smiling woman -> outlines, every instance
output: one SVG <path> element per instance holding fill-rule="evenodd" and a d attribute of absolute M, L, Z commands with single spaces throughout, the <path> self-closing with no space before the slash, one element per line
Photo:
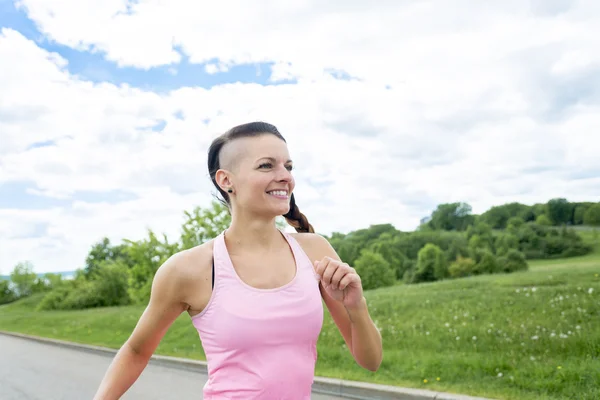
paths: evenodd
<path fill-rule="evenodd" d="M 317 353 L 316 343 L 322 327 L 324 302 L 356 362 L 367 370 L 376 371 L 382 362 L 382 338 L 370 317 L 359 276 L 353 268 L 342 262 L 326 239 L 318 235 L 295 203 L 293 165 L 285 140 L 275 126 L 260 121 L 235 127 L 214 140 L 209 149 L 208 166 L 211 179 L 232 214 L 232 224 L 213 240 L 174 255 L 161 266 L 154 277 L 150 301 L 132 334 L 116 355 L 99 388 L 95 399 L 119 399 L 137 379 L 173 321 L 186 310 L 200 336 L 207 360 L 209 377 L 203 392 L 204 399 L 242 398 L 247 399 L 310 399 Z M 277 228 L 275 221 L 278 216 L 284 216 L 297 232 L 287 233 Z"/>

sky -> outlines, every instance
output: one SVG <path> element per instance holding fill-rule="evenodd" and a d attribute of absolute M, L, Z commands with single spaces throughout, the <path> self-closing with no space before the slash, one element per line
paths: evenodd
<path fill-rule="evenodd" d="M 192 0 L 0 0 L 0 274 L 8 274 L 19 261 L 31 261 L 37 273 L 80 269 L 91 246 L 105 236 L 117 244 L 124 238 L 141 240 L 149 228 L 177 240 L 185 211 L 210 205 L 215 193 L 205 166 L 210 140 L 235 125 L 259 119 L 276 125 L 286 138 L 295 165 L 297 204 L 319 233 L 345 232 L 387 222 L 402 230 L 412 230 L 441 203 L 468 202 L 478 214 L 495 205 L 516 201 L 532 204 L 563 196 L 572 201 L 600 201 L 600 2 L 593 0 L 510 0 L 499 2 L 476 2 L 464 0 L 382 0 L 375 3 L 360 1 L 272 0 L 207 2 Z"/>

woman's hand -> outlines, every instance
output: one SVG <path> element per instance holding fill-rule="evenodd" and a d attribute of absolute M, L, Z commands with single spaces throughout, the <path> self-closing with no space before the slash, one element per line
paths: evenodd
<path fill-rule="evenodd" d="M 343 303 L 344 307 L 351 309 L 361 306 L 363 299 L 363 290 L 360 276 L 356 273 L 355 269 L 351 267 L 347 264 L 326 256 L 322 260 L 314 262 L 315 271 L 320 276 L 320 280 L 327 293 L 335 300 Z"/>

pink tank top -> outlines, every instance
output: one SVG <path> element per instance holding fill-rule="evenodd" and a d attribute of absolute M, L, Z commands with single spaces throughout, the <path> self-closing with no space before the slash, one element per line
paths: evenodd
<path fill-rule="evenodd" d="M 208 378 L 203 391 L 205 400 L 239 399 L 292 400 L 310 399 L 317 354 L 316 343 L 323 324 L 323 307 L 315 271 L 311 261 L 295 239 L 285 232 L 281 232 L 292 250 L 296 263 L 296 274 L 292 281 L 285 285 L 274 289 L 258 289 L 244 283 L 235 271 L 227 250 L 223 232 L 214 241 L 215 280 L 212 294 L 208 304 L 202 312 L 192 317 L 192 323 L 198 331 L 206 356 L 208 367 Z"/>

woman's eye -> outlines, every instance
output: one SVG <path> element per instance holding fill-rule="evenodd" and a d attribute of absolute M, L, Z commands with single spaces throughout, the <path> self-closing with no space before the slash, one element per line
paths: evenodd
<path fill-rule="evenodd" d="M 286 167 L 288 171 L 292 171 L 293 170 L 293 166 L 291 165 L 290 165 L 286 166 Z"/>
<path fill-rule="evenodd" d="M 260 165 L 259 168 L 266 168 L 264 167 L 268 168 L 272 167 L 272 164 L 270 163 L 264 163 Z"/>

